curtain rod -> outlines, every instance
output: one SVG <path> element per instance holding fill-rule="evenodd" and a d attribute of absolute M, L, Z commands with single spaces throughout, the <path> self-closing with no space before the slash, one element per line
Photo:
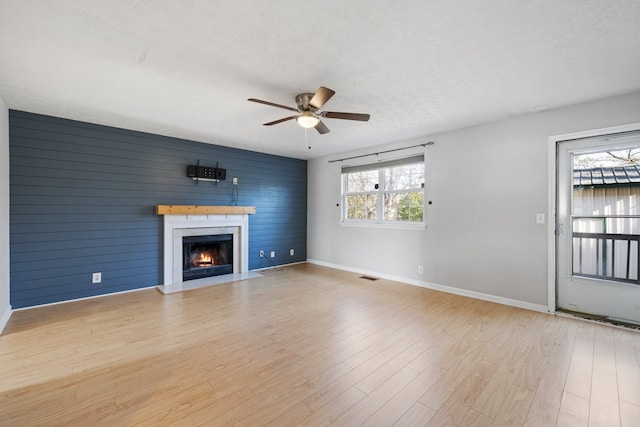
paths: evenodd
<path fill-rule="evenodd" d="M 419 147 L 423 147 L 435 144 L 432 140 L 428 142 L 412 146 L 394 149 L 373 153 L 355 156 L 340 159 L 330 160 L 329 159 L 328 163 L 341 162 L 347 160 L 355 159 L 365 157 L 382 154 L 414 148 Z"/>

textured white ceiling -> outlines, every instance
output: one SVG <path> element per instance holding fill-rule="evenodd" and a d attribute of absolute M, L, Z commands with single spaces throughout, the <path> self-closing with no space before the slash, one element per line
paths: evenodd
<path fill-rule="evenodd" d="M 10 108 L 299 158 L 310 158 L 388 143 L 534 112 L 538 105 L 553 108 L 640 90 L 640 0 L 476 0 L 312 1 L 112 0 L 0 0 L 0 95 Z M 290 115 L 290 111 L 247 102 L 249 96 L 295 107 L 295 94 L 315 91 L 321 84 L 337 91 L 323 110 L 371 113 L 369 123 L 324 119 L 332 133 L 321 135 L 309 130 L 305 143 L 305 131 L 292 121 L 266 128 L 260 124 Z"/>

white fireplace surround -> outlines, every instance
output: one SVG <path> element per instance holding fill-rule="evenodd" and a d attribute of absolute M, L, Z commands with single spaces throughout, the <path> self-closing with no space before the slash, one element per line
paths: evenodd
<path fill-rule="evenodd" d="M 248 272 L 248 250 L 249 214 L 164 214 L 164 248 L 163 252 L 164 276 L 164 282 L 157 288 L 163 293 L 170 293 L 237 280 L 241 280 L 260 275 Z M 183 246 L 182 238 L 186 236 L 215 235 L 218 234 L 233 234 L 233 273 L 225 275 L 192 280 L 183 282 L 182 278 Z"/>

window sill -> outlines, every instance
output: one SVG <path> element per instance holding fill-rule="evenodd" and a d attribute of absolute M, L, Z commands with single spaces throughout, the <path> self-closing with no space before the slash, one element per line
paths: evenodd
<path fill-rule="evenodd" d="M 425 230 L 427 227 L 426 223 L 402 223 L 380 222 L 361 222 L 341 221 L 339 226 L 350 227 L 371 228 L 390 229 L 413 230 Z"/>

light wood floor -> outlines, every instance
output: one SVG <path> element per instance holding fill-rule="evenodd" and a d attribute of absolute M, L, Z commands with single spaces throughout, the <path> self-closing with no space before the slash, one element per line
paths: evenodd
<path fill-rule="evenodd" d="M 260 425 L 473 426 L 640 426 L 640 333 L 610 326 L 528 311 L 381 280 L 370 282 L 354 274 L 303 264 L 265 272 L 262 278 L 168 295 L 149 290 L 15 312 L 0 339 L 0 426 L 63 425 L 98 426 L 161 425 Z"/>

